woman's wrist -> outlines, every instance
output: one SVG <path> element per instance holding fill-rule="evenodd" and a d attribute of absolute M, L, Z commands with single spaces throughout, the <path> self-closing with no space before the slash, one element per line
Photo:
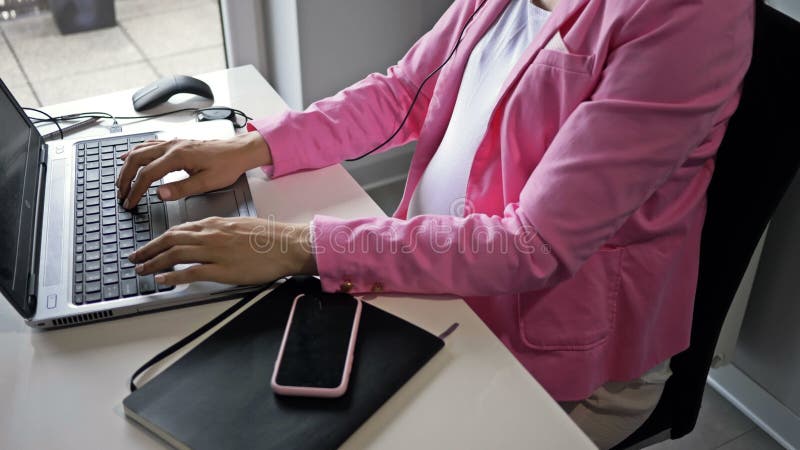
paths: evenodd
<path fill-rule="evenodd" d="M 236 136 L 236 140 L 240 140 L 245 158 L 246 170 L 253 168 L 272 164 L 271 149 L 259 132 L 255 131 L 250 131 Z"/>
<path fill-rule="evenodd" d="M 289 257 L 293 262 L 292 274 L 305 275 L 317 275 L 318 271 L 311 238 L 311 227 L 307 224 L 296 224 L 293 231 L 290 233 L 291 253 Z"/>

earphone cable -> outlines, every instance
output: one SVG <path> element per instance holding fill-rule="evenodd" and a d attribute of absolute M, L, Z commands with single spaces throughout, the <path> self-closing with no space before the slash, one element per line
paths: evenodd
<path fill-rule="evenodd" d="M 423 80 L 414 96 L 410 105 L 404 117 L 397 128 L 386 140 L 367 152 L 357 157 L 346 160 L 349 162 L 357 161 L 377 151 L 393 140 L 402 129 L 410 116 L 419 97 L 427 82 L 447 64 L 454 55 L 463 39 L 464 32 L 475 16 L 481 10 L 488 0 L 483 0 L 482 2 L 470 16 L 465 23 L 460 32 L 455 45 L 443 63 L 434 70 Z"/>
<path fill-rule="evenodd" d="M 252 120 L 252 118 L 242 111 L 238 109 L 225 107 L 211 107 L 207 108 L 183 108 L 156 114 L 135 116 L 115 116 L 106 112 L 99 112 L 95 111 L 76 113 L 53 117 L 41 111 L 36 110 L 32 108 L 24 108 L 39 112 L 48 118 L 30 118 L 34 123 L 47 122 L 55 123 L 60 128 L 58 122 L 68 120 L 92 118 L 107 118 L 113 120 L 114 125 L 117 125 L 117 120 L 147 120 L 166 116 L 184 112 L 192 112 L 196 113 L 208 110 L 217 109 L 224 109 L 232 111 L 235 115 L 239 115 L 247 120 Z M 240 128 L 244 126 L 237 123 L 235 127 Z"/>

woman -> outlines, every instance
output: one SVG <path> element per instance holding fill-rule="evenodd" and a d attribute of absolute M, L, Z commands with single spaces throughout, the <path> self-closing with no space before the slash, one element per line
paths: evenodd
<path fill-rule="evenodd" d="M 319 101 L 304 111 L 252 122 L 252 132 L 226 141 L 148 142 L 128 154 L 118 182 L 120 198 L 134 205 L 150 183 L 172 170 L 188 169 L 189 179 L 159 187 L 159 195 L 167 200 L 226 186 L 249 168 L 263 166 L 274 178 L 302 170 L 319 168 L 363 155 L 392 136 L 382 150 L 418 140 L 403 199 L 394 217 L 347 220 L 318 216 L 309 224 L 277 224 L 266 228 L 263 219 L 212 219 L 178 226 L 130 256 L 141 274 L 156 273 L 180 263 L 201 263 L 190 268 L 157 275 L 160 283 L 175 284 L 207 279 L 249 285 L 293 274 L 319 274 L 325 290 L 353 292 L 383 291 L 424 294 L 450 293 L 461 296 L 582 428 L 602 448 L 612 447 L 645 421 L 661 395 L 670 357 L 687 347 L 698 264 L 699 239 L 705 212 L 705 192 L 714 167 L 714 156 L 738 101 L 742 79 L 749 65 L 753 28 L 753 0 L 487 0 L 457 0 L 437 23 L 386 75 L 373 74 L 333 97 Z M 289 238 L 288 244 L 264 253 L 250 247 L 250 233 L 267 228 L 270 239 Z M 447 59 L 463 31 L 463 38 L 451 60 L 424 85 L 422 81 Z M 408 120 L 393 134 L 408 110 Z"/>

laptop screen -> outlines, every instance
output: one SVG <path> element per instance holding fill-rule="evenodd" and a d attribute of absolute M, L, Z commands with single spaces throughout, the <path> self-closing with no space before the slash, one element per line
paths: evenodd
<path fill-rule="evenodd" d="M 4 85 L 0 81 L 0 153 L 0 231 L 0 290 L 22 314 L 27 316 L 31 314 L 30 305 L 26 305 L 27 281 L 32 256 L 33 228 L 37 168 L 40 140 L 38 133 L 19 109 Z"/>

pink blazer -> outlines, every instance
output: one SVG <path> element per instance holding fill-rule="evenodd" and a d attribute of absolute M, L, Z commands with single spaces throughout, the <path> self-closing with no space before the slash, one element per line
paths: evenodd
<path fill-rule="evenodd" d="M 754 22 L 754 0 L 562 0 L 506 82 L 470 171 L 463 217 L 423 216 L 405 220 L 410 197 L 446 130 L 470 51 L 499 15 L 509 0 L 490 0 L 469 25 L 457 54 L 426 86 L 406 126 L 386 148 L 418 140 L 403 199 L 394 217 L 348 220 L 316 215 L 312 223 L 317 263 L 325 290 L 376 291 L 430 294 L 445 293 L 461 295 L 526 368 L 559 401 L 581 400 L 607 381 L 632 379 L 688 346 L 698 265 L 699 241 L 705 213 L 705 193 L 714 168 L 714 156 L 739 99 L 742 80 L 750 62 Z M 272 176 L 328 166 L 362 154 L 392 134 L 423 78 L 445 59 L 465 22 L 481 0 L 456 0 L 435 26 L 386 74 L 373 74 L 336 95 L 313 104 L 307 109 L 253 122 L 273 150 Z M 545 48 L 559 30 L 568 51 Z"/>

